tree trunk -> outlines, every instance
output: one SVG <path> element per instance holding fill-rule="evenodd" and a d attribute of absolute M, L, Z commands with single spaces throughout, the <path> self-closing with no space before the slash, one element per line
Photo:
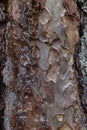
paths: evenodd
<path fill-rule="evenodd" d="M 86 99 L 87 95 L 86 88 L 86 70 L 85 70 L 86 58 L 84 64 L 82 64 L 86 53 L 86 46 L 80 42 L 80 37 L 84 38 L 83 37 L 83 33 L 80 34 L 80 28 L 84 31 L 80 22 L 86 18 L 84 10 L 86 9 L 85 0 L 82 1 L 78 0 L 33 0 L 5 0 L 0 2 L 0 65 L 0 101 L 1 105 L 0 112 L 0 130 L 79 130 L 86 129 L 86 119 L 87 103 Z M 84 36 L 86 40 L 86 32 Z M 84 28 L 86 29 L 86 25 Z"/>

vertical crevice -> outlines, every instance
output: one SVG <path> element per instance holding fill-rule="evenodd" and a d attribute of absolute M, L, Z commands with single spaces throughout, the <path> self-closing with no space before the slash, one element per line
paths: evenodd
<path fill-rule="evenodd" d="M 4 130 L 4 115 L 5 105 L 4 98 L 4 94 L 5 90 L 4 92 L 5 88 L 5 87 L 3 83 L 3 79 L 0 73 L 0 130 Z"/>
<path fill-rule="evenodd" d="M 0 3 L 0 130 L 5 130 L 4 123 L 4 118 L 5 104 L 4 98 L 5 96 L 5 86 L 3 82 L 3 78 L 2 73 L 4 66 L 6 58 L 5 51 L 5 31 L 7 20 L 7 0 L 1 0 Z"/>
<path fill-rule="evenodd" d="M 86 10 L 87 6 L 86 4 L 87 2 L 85 0 L 81 1 L 83 0 L 77 0 L 77 4 L 79 9 L 80 17 L 80 26 L 79 30 L 80 38 L 80 44 L 79 42 L 76 48 L 75 62 L 77 71 L 78 73 L 78 81 L 80 86 L 79 90 L 80 88 L 80 93 L 81 103 L 85 113 L 87 113 L 87 72 L 86 68 L 87 70 L 87 64 L 86 66 L 87 60 L 87 56 L 86 58 L 87 50 L 87 37 L 86 39 L 87 31 L 87 8 Z"/>
<path fill-rule="evenodd" d="M 80 39 L 79 43 L 76 45 L 75 54 L 75 59 L 74 57 L 75 61 L 74 59 L 75 63 L 75 67 L 77 72 L 76 76 L 77 76 L 78 85 L 79 99 L 79 109 L 80 113 L 77 115 L 79 115 L 78 118 L 81 116 L 81 119 L 80 117 L 79 122 L 83 128 L 83 129 L 87 129 L 87 55 L 86 57 L 87 53 L 87 4 L 86 0 L 76 0 L 79 12 L 80 18 L 80 22 L 79 31 Z M 82 114 L 82 117 L 81 115 Z"/>

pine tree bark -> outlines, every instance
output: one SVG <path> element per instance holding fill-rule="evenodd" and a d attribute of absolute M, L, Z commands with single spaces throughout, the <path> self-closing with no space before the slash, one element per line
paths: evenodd
<path fill-rule="evenodd" d="M 84 123 L 86 118 L 81 106 L 80 101 L 78 88 L 77 73 L 75 66 L 75 64 L 78 69 L 77 63 L 73 62 L 78 59 L 77 49 L 75 52 L 76 45 L 78 46 L 80 38 L 79 36 L 80 16 L 77 5 L 78 5 L 75 0 L 14 0 L 9 0 L 0 2 L 0 65 L 0 95 L 1 106 L 0 111 L 1 119 L 0 130 L 78 130 L 82 129 Z M 80 123 L 81 115 L 82 113 L 85 119 Z"/>

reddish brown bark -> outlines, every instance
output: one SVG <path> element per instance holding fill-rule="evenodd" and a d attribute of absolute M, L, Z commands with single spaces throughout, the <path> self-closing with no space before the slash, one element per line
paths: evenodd
<path fill-rule="evenodd" d="M 8 13 L 8 21 L 2 26 L 0 30 L 4 30 L 0 37 L 5 36 L 4 41 L 5 45 L 4 49 L 5 53 L 1 52 L 5 57 L 5 63 L 2 63 L 1 68 L 3 78 L 3 82 L 5 85 L 5 96 L 4 100 L 5 104 L 4 117 L 4 122 L 5 130 L 66 130 L 78 130 L 79 127 L 77 115 L 78 106 L 77 101 L 77 83 L 75 75 L 75 71 L 73 66 L 74 64 L 74 52 L 75 46 L 79 40 L 79 31 L 78 33 L 79 20 L 77 6 L 74 0 L 62 0 L 64 1 L 58 0 L 26 0 L 9 0 L 7 9 Z M 3 42 L 1 42 L 1 46 L 4 47 Z"/>

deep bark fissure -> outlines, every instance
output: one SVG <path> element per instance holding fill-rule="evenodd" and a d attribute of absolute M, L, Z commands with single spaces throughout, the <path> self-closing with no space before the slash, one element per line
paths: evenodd
<path fill-rule="evenodd" d="M 80 108 L 80 106 L 82 110 L 80 110 L 83 114 L 82 119 L 80 121 L 81 125 L 84 124 L 84 128 L 87 129 L 87 70 L 86 72 L 87 66 L 86 64 L 87 60 L 86 54 L 87 52 L 87 41 L 86 37 L 87 33 L 87 2 L 84 0 L 77 0 L 77 4 L 79 12 L 80 17 L 80 21 L 79 30 L 80 40 L 78 44 L 76 45 L 75 54 L 74 60 L 75 62 L 75 67 L 77 72 L 76 76 L 77 74 L 78 88 L 80 102 L 79 110 Z"/>
<path fill-rule="evenodd" d="M 8 19 L 7 18 L 7 7 L 8 3 L 7 5 L 8 1 L 7 0 L 4 0 L 0 1 L 0 130 L 4 130 L 5 129 L 4 124 L 4 118 L 5 104 L 4 98 L 5 96 L 5 83 L 4 85 L 3 80 L 2 71 L 5 65 L 6 56 L 5 53 L 5 43 L 6 43 L 5 39 L 6 25 Z"/>
<path fill-rule="evenodd" d="M 3 83 L 3 79 L 0 73 L 0 130 L 4 130 L 4 112 L 5 108 L 4 97 L 4 93 L 5 87 Z"/>

